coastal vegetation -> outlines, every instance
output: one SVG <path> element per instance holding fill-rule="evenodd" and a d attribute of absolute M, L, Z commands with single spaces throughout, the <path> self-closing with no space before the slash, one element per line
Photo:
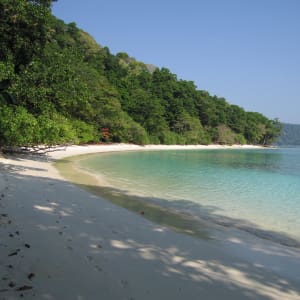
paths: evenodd
<path fill-rule="evenodd" d="M 223 98 L 211 95 L 207 91 L 199 90 L 193 82 L 180 79 L 167 68 L 159 68 L 137 61 L 126 53 L 112 54 L 108 47 L 99 46 L 90 35 L 77 27 L 75 23 L 66 24 L 51 14 L 51 0 L 0 0 L 0 147 L 46 145 L 109 142 L 123 142 L 141 144 L 208 144 L 212 143 L 227 144 L 254 144 L 269 145 L 280 135 L 281 125 L 278 120 L 271 120 L 257 112 L 248 112 L 236 105 L 231 105 Z"/>

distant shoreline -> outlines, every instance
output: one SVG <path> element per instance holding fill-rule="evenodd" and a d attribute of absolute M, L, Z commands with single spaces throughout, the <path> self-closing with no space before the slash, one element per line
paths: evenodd
<path fill-rule="evenodd" d="M 233 146 L 225 145 L 217 145 L 213 144 L 209 145 L 146 145 L 142 146 L 133 144 L 120 144 L 111 144 L 89 145 L 75 145 L 57 148 L 55 151 L 47 153 L 52 159 L 58 159 L 63 158 L 68 156 L 72 156 L 84 154 L 108 152 L 119 151 L 132 151 L 159 150 L 204 150 L 227 149 L 267 149 L 263 146 L 253 145 L 231 145 Z"/>

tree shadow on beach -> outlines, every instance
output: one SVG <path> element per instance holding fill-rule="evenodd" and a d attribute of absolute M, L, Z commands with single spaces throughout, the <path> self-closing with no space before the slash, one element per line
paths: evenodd
<path fill-rule="evenodd" d="M 226 218 L 217 224 L 215 212 L 221 213 L 217 207 L 200 205 L 183 199 L 178 200 L 175 207 L 168 209 L 170 202 L 165 199 L 150 199 L 143 197 L 128 195 L 122 190 L 84 185 L 79 189 L 71 183 L 62 180 L 20 174 L 26 167 L 19 168 L 13 164 L 8 166 L 1 163 L 0 171 L 8 180 L 8 189 L 1 191 L 5 196 L 1 199 L 2 210 L 12 222 L 12 225 L 0 226 L 1 233 L 13 226 L 24 229 L 22 244 L 30 245 L 34 252 L 35 280 L 25 280 L 25 286 L 30 283 L 39 299 L 60 299 L 59 289 L 69 291 L 69 299 L 86 299 L 158 299 L 300 299 L 300 255 L 299 248 L 280 245 L 275 242 L 251 238 L 251 243 L 243 239 L 239 232 L 226 229 L 234 224 L 247 227 L 255 226 L 248 222 Z M 8 238 L 6 247 L 0 247 L 1 257 L 6 257 L 14 269 L 6 270 L 5 266 L 1 266 L 4 273 L 2 277 L 15 274 L 19 279 L 22 274 L 14 263 L 18 258 L 18 265 L 28 256 L 8 256 L 18 245 Z M 225 245 L 210 236 L 210 229 L 207 220 L 214 222 L 226 231 Z M 230 250 L 250 252 L 253 258 L 249 261 L 235 257 L 235 253 L 226 254 L 226 249 L 221 249 L 224 245 Z M 293 279 L 278 272 L 286 263 L 290 265 L 295 275 Z M 177 212 L 181 209 L 201 212 L 201 218 L 192 220 L 190 215 Z M 274 267 L 274 272 L 265 269 L 264 262 L 278 262 Z M 56 280 L 57 266 L 61 266 L 61 273 L 69 274 Z M 80 274 L 86 267 L 91 269 L 89 277 L 84 278 Z M 2 296 L 11 295 L 11 288 L 6 288 Z M 96 296 L 86 297 L 86 288 Z M 118 204 L 130 210 L 121 209 L 113 204 Z M 144 220 L 147 218 L 164 226 Z M 110 198 L 112 204 L 102 198 Z M 174 229 L 180 233 L 174 232 L 166 227 Z M 282 234 L 281 239 L 289 239 Z M 200 220 L 205 214 L 207 219 Z M 25 211 L 23 216 L 19 211 Z M 43 274 L 38 273 L 42 268 Z M 5 283 L 2 279 L 1 286 Z"/>

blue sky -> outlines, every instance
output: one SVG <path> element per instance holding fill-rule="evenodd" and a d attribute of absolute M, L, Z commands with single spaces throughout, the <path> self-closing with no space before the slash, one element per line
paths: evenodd
<path fill-rule="evenodd" d="M 180 79 L 193 80 L 199 89 L 208 90 L 211 94 L 226 98 L 228 102 L 239 105 L 249 111 L 258 111 L 271 118 L 278 117 L 282 122 L 300 123 L 300 0 L 156 0 L 84 0 L 58 0 L 53 6 L 53 14 L 68 23 L 73 22 L 93 36 L 99 44 L 109 47 L 112 53 L 125 52 L 140 61 L 162 67 L 166 67 Z"/>

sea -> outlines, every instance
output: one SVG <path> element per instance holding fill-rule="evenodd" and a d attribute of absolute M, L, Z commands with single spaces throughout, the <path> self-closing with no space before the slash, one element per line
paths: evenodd
<path fill-rule="evenodd" d="M 137 199 L 164 209 L 184 215 L 191 219 L 208 220 L 215 223 L 219 226 L 232 226 L 271 240 L 290 246 L 299 245 L 300 239 L 300 148 L 291 147 L 289 148 L 240 149 L 186 150 L 140 151 L 105 153 L 84 156 L 77 160 L 77 170 L 90 174 L 99 178 L 99 184 L 106 188 L 106 195 L 116 193 Z"/>

